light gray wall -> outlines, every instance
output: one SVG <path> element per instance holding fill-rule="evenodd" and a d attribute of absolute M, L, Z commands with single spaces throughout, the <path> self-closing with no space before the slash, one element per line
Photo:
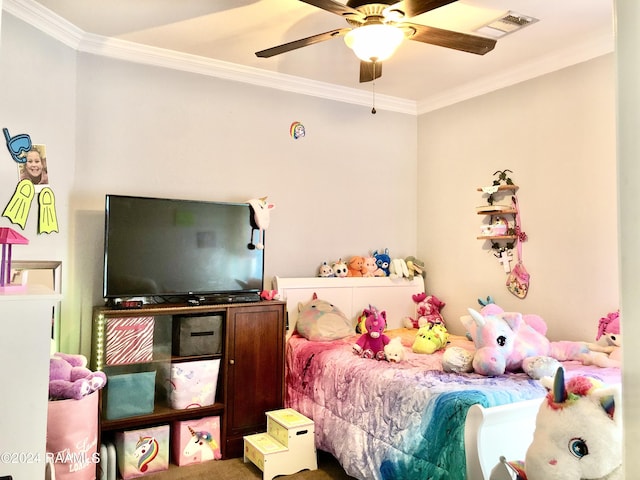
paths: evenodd
<path fill-rule="evenodd" d="M 34 144 L 46 144 L 49 173 L 49 185 L 54 193 L 59 232 L 38 234 L 38 194 L 33 197 L 24 230 L 5 217 L 0 217 L 0 227 L 11 227 L 29 239 L 29 246 L 18 245 L 13 248 L 13 260 L 62 260 L 62 292 L 68 292 L 69 272 L 69 250 L 70 215 L 69 206 L 74 178 L 76 137 L 76 52 L 60 43 L 51 41 L 50 37 L 4 12 L 2 16 L 2 36 L 0 46 L 0 128 L 7 128 L 11 135 L 28 134 Z M 0 207 L 3 211 L 15 192 L 18 181 L 17 165 L 3 145 L 0 156 Z M 77 344 L 78 331 L 67 331 L 67 341 Z M 63 312 L 68 305 L 63 302 L 62 307 Z M 72 320 L 78 316 L 66 315 Z"/>
<path fill-rule="evenodd" d="M 30 246 L 15 249 L 14 258 L 63 260 L 64 324 L 63 349 L 87 353 L 87 314 L 99 294 L 103 196 L 107 191 L 236 201 L 267 193 L 278 205 L 268 234 L 267 275 L 310 276 L 320 261 L 387 246 L 403 255 L 416 250 L 427 262 L 427 287 L 448 302 L 444 312 L 452 325 L 460 312 L 477 297 L 492 294 L 504 305 L 524 310 L 550 309 L 570 312 L 560 317 L 548 316 L 552 336 L 592 338 L 595 317 L 615 307 L 618 269 L 612 258 L 621 257 L 620 279 L 625 319 L 625 403 L 626 471 L 637 472 L 636 437 L 637 369 L 634 365 L 637 295 L 638 88 L 637 23 L 640 16 L 637 2 L 618 2 L 623 36 L 619 72 L 621 141 L 619 182 L 615 184 L 615 84 L 612 58 L 608 56 L 418 118 L 389 114 L 369 115 L 367 109 L 182 74 L 89 57 L 77 62 L 76 53 L 4 12 L 2 16 L 0 59 L 0 118 L 11 133 L 29 133 L 37 143 L 47 143 L 60 228 L 60 234 L 36 235 L 36 211 L 31 212 L 24 234 L 31 240 Z M 474 188 L 487 182 L 494 169 L 512 168 L 520 189 L 524 228 L 530 238 L 523 250 L 532 275 L 532 294 L 523 302 L 505 292 L 501 268 L 476 238 L 479 221 L 473 210 L 480 198 Z M 188 173 L 195 156 L 178 158 L 177 130 L 181 139 L 197 139 L 208 146 L 206 175 Z M 5 152 L 0 163 L 0 190 L 7 203 L 17 184 L 16 168 Z M 221 181 L 212 169 L 224 161 L 226 179 L 246 162 L 244 182 Z M 288 126 L 293 120 L 303 121 L 309 134 L 302 142 L 288 138 Z M 621 201 L 621 221 L 616 220 L 617 191 Z M 149 177 L 145 167 L 161 164 Z M 0 218 L 0 226 L 14 227 L 6 218 Z M 618 231 L 622 237 L 620 253 L 615 242 Z"/>
<path fill-rule="evenodd" d="M 1 226 L 14 228 L 30 240 L 29 247 L 14 247 L 14 259 L 60 259 L 66 255 L 67 245 L 64 233 L 68 226 L 68 201 L 74 174 L 76 83 L 76 55 L 73 50 L 51 41 L 49 37 L 4 13 L 2 21 L 2 47 L 0 51 L 0 128 L 8 128 L 10 135 L 28 134 L 33 144 L 46 144 L 50 187 L 54 192 L 60 228 L 63 234 L 37 234 L 38 212 L 37 196 L 33 199 L 25 229 L 3 217 Z M 2 211 L 15 191 L 18 181 L 18 164 L 13 161 L 4 143 L 3 135 L 0 157 L 0 191 L 3 197 Z"/>
<path fill-rule="evenodd" d="M 252 86 L 204 76 L 129 63 L 91 55 L 80 55 L 78 62 L 77 164 L 71 207 L 76 230 L 72 240 L 76 282 L 66 299 L 80 309 L 83 325 L 91 315 L 87 306 L 101 302 L 101 272 L 104 196 L 109 193 L 240 202 L 266 194 L 276 205 L 267 234 L 265 261 L 266 282 L 274 276 L 316 276 L 319 264 L 388 247 L 392 255 L 405 257 L 416 252 L 416 122 L 414 116 L 380 111 L 374 116 L 366 108 Z M 293 121 L 303 122 L 307 136 L 294 141 L 288 129 Z M 89 339 L 82 337 L 82 348 L 87 348 Z"/>
<path fill-rule="evenodd" d="M 66 185 L 54 184 L 61 210 L 61 233 L 27 248 L 32 258 L 64 260 L 65 300 L 63 307 L 62 348 L 89 352 L 91 307 L 101 301 L 101 267 L 104 194 L 111 193 L 234 201 L 265 195 L 277 205 L 267 237 L 266 276 L 313 276 L 320 263 L 388 247 L 393 257 L 418 253 L 427 263 L 427 289 L 448 303 L 444 313 L 454 332 L 458 331 L 457 318 L 480 297 L 492 294 L 505 308 L 538 313 L 548 319 L 550 338 L 591 339 L 598 317 L 618 307 L 616 219 L 614 88 L 613 57 L 607 56 L 418 117 L 382 111 L 372 116 L 367 108 L 86 54 L 78 55 L 5 13 L 3 21 L 3 67 L 41 57 L 45 66 L 62 55 L 64 60 L 46 68 L 47 87 L 29 78 L 21 104 L 46 114 L 49 121 L 32 121 L 17 104 L 20 96 L 8 92 L 23 89 L 26 82 L 4 74 L 3 108 L 13 108 L 18 130 L 45 129 L 33 137 L 45 139 L 51 152 L 52 178 Z M 504 273 L 483 242 L 476 239 L 481 220 L 473 211 L 482 200 L 475 187 L 491 181 L 493 171 L 509 167 L 521 187 L 519 194 L 528 241 L 524 245 L 524 258 L 532 276 L 531 293 L 523 302 L 506 293 Z M 305 139 L 293 140 L 288 133 L 291 122 L 300 120 L 308 130 Z M 57 161 L 64 165 L 64 179 L 56 177 Z M 7 198 L 16 185 L 6 181 Z M 58 148 L 66 153 L 58 161 Z"/>
<path fill-rule="evenodd" d="M 619 308 L 618 268 L 615 103 L 615 57 L 611 54 L 455 105 L 419 117 L 418 210 L 418 252 L 426 260 L 427 289 L 447 303 L 443 312 L 451 330 L 460 334 L 463 330 L 458 320 L 468 307 L 479 308 L 476 299 L 491 295 L 504 309 L 542 315 L 549 327 L 548 336 L 554 340 L 595 340 L 599 318 Z M 521 210 L 521 224 L 529 239 L 523 243 L 523 261 L 531 276 L 530 292 L 523 301 L 508 292 L 505 285 L 506 274 L 491 251 L 489 242 L 477 239 L 483 218 L 475 213 L 475 207 L 487 203 L 477 187 L 492 184 L 494 171 L 512 169 L 511 177 L 520 188 L 517 194 Z"/>

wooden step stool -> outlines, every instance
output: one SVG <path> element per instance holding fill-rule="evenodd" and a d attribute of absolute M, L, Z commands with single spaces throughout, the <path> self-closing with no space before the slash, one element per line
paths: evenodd
<path fill-rule="evenodd" d="M 305 469 L 312 470 L 317 470 L 317 458 L 315 444 L 314 422 L 291 408 L 266 412 L 267 418 L 267 432 L 251 435 L 244 437 L 244 462 L 252 461 L 263 473 L 263 480 L 270 480 L 279 475 L 289 475 Z"/>

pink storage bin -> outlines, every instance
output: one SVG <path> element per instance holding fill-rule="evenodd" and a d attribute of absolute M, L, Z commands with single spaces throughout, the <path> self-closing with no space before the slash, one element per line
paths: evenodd
<path fill-rule="evenodd" d="M 169 449 L 170 429 L 168 425 L 120 432 L 116 433 L 115 441 L 118 469 L 123 480 L 134 478 L 161 471 L 167 470 L 169 462 Z"/>
<path fill-rule="evenodd" d="M 150 362 L 153 358 L 153 346 L 154 318 L 150 316 L 146 317 L 120 318 L 108 318 L 106 324 L 106 365 L 120 365 L 145 362 Z"/>
<path fill-rule="evenodd" d="M 46 450 L 54 464 L 55 478 L 59 480 L 95 480 L 96 465 L 99 461 L 97 444 L 98 438 L 98 408 L 99 392 L 96 391 L 78 400 L 72 399 L 49 401 L 48 406 Z"/>
<path fill-rule="evenodd" d="M 212 416 L 199 419 L 173 422 L 171 434 L 171 445 L 173 462 L 180 466 L 203 462 L 213 460 L 217 460 L 221 458 L 220 438 L 220 417 L 216 416 Z"/>

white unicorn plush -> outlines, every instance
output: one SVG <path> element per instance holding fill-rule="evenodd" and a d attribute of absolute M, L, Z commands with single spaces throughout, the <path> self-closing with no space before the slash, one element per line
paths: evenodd
<path fill-rule="evenodd" d="M 622 437 L 620 392 L 618 388 L 605 386 L 597 380 L 587 377 L 579 376 L 564 382 L 564 370 L 559 367 L 553 380 L 547 376 L 541 381 L 550 392 L 542 403 L 536 418 L 536 426 L 532 442 L 527 451 L 524 465 L 503 460 L 493 469 L 490 480 L 499 480 L 515 478 L 508 472 L 514 472 L 517 480 L 622 480 L 624 476 L 622 465 Z"/>
<path fill-rule="evenodd" d="M 251 199 L 248 202 L 253 212 L 252 237 L 248 247 L 251 249 L 264 249 L 264 231 L 269 227 L 270 219 L 270 211 L 275 208 L 275 204 L 267 202 L 267 196 L 264 197 Z M 255 245 L 253 242 L 253 231 L 258 229 L 258 241 Z"/>

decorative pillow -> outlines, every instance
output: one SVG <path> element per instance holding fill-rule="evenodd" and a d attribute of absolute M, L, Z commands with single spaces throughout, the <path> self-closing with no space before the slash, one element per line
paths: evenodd
<path fill-rule="evenodd" d="M 339 308 L 324 300 L 318 299 L 316 294 L 314 293 L 312 300 L 305 304 L 299 304 L 298 308 L 299 312 L 296 324 L 296 329 L 300 335 L 312 341 L 330 341 L 346 337 L 354 334 L 354 327 L 351 322 Z"/>

